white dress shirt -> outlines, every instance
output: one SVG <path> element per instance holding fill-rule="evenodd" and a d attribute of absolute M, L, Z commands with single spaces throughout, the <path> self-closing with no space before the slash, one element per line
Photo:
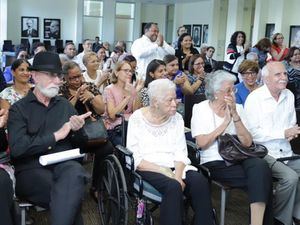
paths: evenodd
<path fill-rule="evenodd" d="M 86 68 L 84 64 L 83 63 L 83 57 L 85 53 L 84 52 L 83 50 L 81 53 L 80 53 L 76 56 L 76 60 L 72 60 L 74 61 L 81 67 L 79 68 L 83 71 L 86 71 Z"/>
<path fill-rule="evenodd" d="M 134 41 L 131 50 L 132 55 L 137 59 L 137 69 L 138 77 L 141 78 L 145 79 L 147 66 L 154 59 L 158 59 L 162 60 L 164 56 L 170 54 L 174 55 L 176 53 L 175 52 L 174 48 L 169 45 L 164 41 L 163 46 L 159 46 L 156 42 L 152 42 L 147 36 L 143 35 L 142 37 Z"/>
<path fill-rule="evenodd" d="M 264 145 L 268 148 L 269 153 L 268 154 L 275 158 L 286 157 L 292 156 L 293 153 L 291 147 L 290 143 L 285 137 L 284 133 L 286 129 L 290 128 L 296 124 L 296 115 L 294 105 L 294 97 L 292 93 L 287 89 L 281 91 L 278 101 L 276 101 L 270 92 L 267 86 L 263 84 L 263 86 L 251 92 L 247 98 L 244 106 L 249 126 L 249 130 L 251 133 L 255 142 L 260 143 Z"/>

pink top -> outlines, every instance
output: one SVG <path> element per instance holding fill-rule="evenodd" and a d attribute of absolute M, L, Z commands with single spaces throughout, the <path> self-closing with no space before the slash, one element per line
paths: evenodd
<path fill-rule="evenodd" d="M 105 88 L 103 93 L 103 97 L 105 105 L 105 114 L 104 112 L 105 117 L 104 121 L 105 125 L 108 130 L 112 129 L 116 126 L 120 124 L 121 124 L 121 118 L 117 118 L 114 120 L 108 117 L 107 104 L 108 100 L 109 101 L 113 103 L 115 107 L 121 103 L 125 96 L 124 95 L 123 90 L 118 87 L 114 84 L 111 84 Z M 127 109 L 123 111 L 125 118 L 127 121 L 133 112 L 133 102 L 135 101 L 137 94 L 135 89 L 132 85 L 132 91 L 130 100 L 126 108 Z"/>

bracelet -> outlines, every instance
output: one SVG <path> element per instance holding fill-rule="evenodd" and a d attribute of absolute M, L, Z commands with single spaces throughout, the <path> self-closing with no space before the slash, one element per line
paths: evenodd
<path fill-rule="evenodd" d="M 234 123 L 241 121 L 241 120 L 240 116 L 237 120 L 233 120 Z"/>

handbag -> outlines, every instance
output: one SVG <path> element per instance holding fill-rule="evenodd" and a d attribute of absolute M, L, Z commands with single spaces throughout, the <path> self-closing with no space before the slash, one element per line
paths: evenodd
<path fill-rule="evenodd" d="M 231 135 L 227 133 L 223 134 L 225 135 L 220 135 L 218 138 L 218 149 L 219 153 L 228 165 L 237 164 L 249 158 L 261 158 L 265 157 L 268 153 L 267 149 L 264 145 L 253 143 L 250 147 L 246 147 L 241 144 L 237 136 L 238 135 Z"/>
<path fill-rule="evenodd" d="M 107 130 L 101 117 L 95 118 L 92 116 L 89 117 L 91 118 L 86 119 L 83 128 L 82 128 L 84 132 L 83 133 L 84 136 L 87 141 L 87 147 L 90 148 L 88 147 L 94 148 L 92 147 L 97 147 L 107 142 L 108 138 Z M 86 106 L 86 107 L 89 112 L 88 106 Z"/>

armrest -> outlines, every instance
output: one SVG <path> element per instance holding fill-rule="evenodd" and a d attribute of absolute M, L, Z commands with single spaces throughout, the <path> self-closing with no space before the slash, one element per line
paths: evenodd
<path fill-rule="evenodd" d="M 116 148 L 118 150 L 118 154 L 119 154 L 121 158 L 120 160 L 122 164 L 123 162 L 123 168 L 124 166 L 132 172 L 134 171 L 134 164 L 133 153 L 127 148 L 121 145 L 117 145 Z"/>
<path fill-rule="evenodd" d="M 118 151 L 119 151 L 123 154 L 127 156 L 132 156 L 133 154 L 129 149 L 121 145 L 117 145 L 116 147 Z"/>
<path fill-rule="evenodd" d="M 187 143 L 188 155 L 188 156 L 192 163 L 192 165 L 196 166 L 200 165 L 200 151 L 197 147 L 197 145 L 193 142 L 187 140 L 186 143 Z"/>

